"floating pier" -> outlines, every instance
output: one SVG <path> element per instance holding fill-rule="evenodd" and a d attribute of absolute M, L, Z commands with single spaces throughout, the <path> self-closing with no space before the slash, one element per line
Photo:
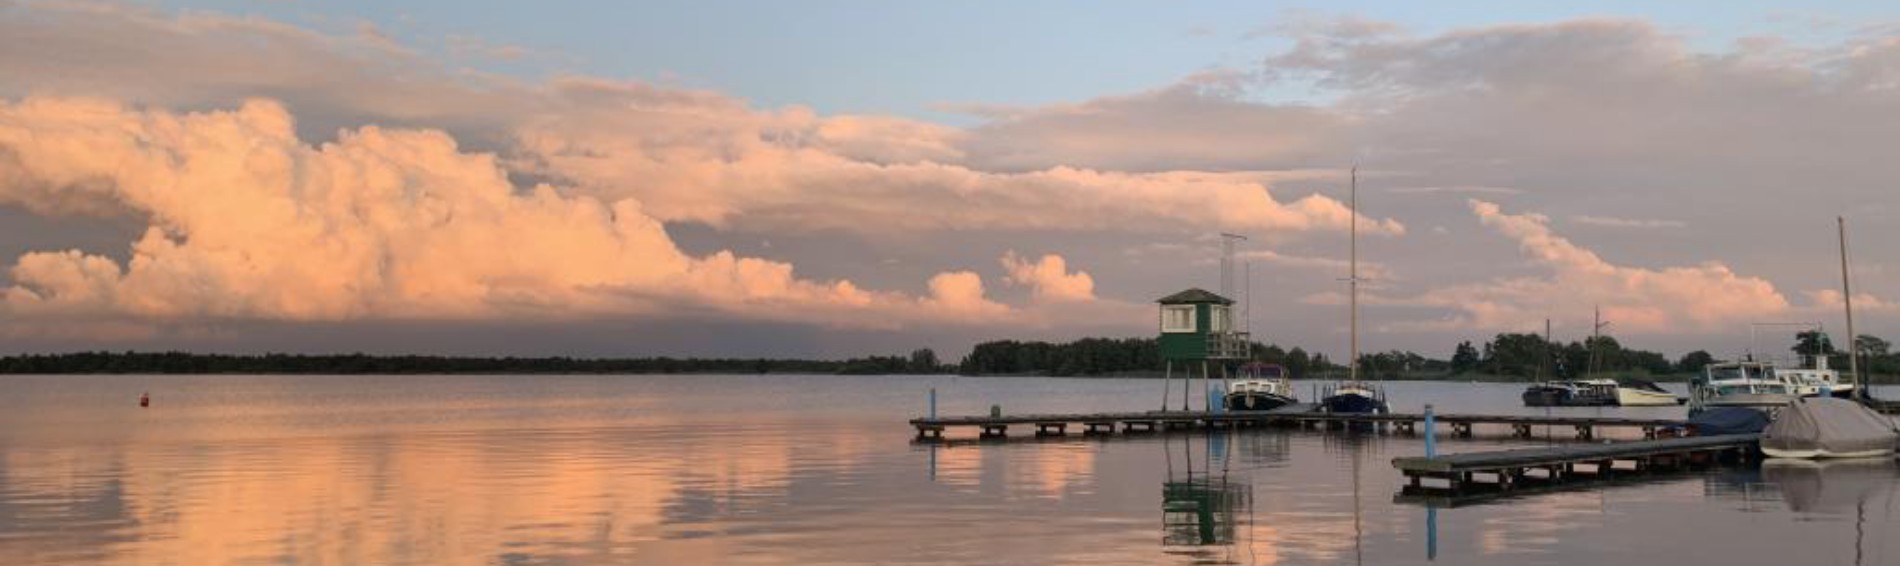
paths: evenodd
<path fill-rule="evenodd" d="M 1088 435 L 1133 434 L 1170 430 L 1264 426 L 1287 426 L 1305 428 L 1333 428 L 1351 425 L 1389 425 L 1399 433 L 1416 433 L 1418 424 L 1425 421 L 1424 414 L 1333 414 L 1313 411 L 1314 406 L 1304 404 L 1282 408 L 1287 410 L 1234 412 L 1168 411 L 1068 414 L 1034 414 L 995 416 L 927 417 L 909 420 L 920 441 L 941 441 L 947 430 L 954 428 L 978 429 L 980 439 L 1004 439 L 1011 427 L 1034 428 L 1037 437 L 1065 436 L 1072 427 Z M 1646 439 L 1655 439 L 1660 430 L 1683 425 L 1684 421 L 1673 419 L 1585 416 L 1474 415 L 1440 414 L 1434 417 L 1439 424 L 1447 426 L 1455 437 L 1472 437 L 1477 424 L 1509 426 L 1514 436 L 1531 438 L 1537 426 L 1571 427 L 1578 439 L 1594 439 L 1601 428 L 1638 428 Z"/>
<path fill-rule="evenodd" d="M 1558 487 L 1576 482 L 1608 479 L 1617 474 L 1635 474 L 1703 467 L 1728 459 L 1742 460 L 1754 451 L 1760 434 L 1737 434 L 1648 440 L 1602 444 L 1585 444 L 1393 459 L 1393 464 L 1409 481 L 1401 493 L 1401 498 L 1442 499 L 1453 502 L 1486 496 L 1502 495 L 1529 489 Z"/>

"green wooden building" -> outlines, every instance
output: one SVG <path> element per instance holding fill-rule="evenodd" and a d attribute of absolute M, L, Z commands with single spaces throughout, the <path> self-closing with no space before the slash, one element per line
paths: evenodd
<path fill-rule="evenodd" d="M 1232 312 L 1233 300 L 1199 288 L 1192 288 L 1159 299 L 1160 311 L 1158 347 L 1160 356 L 1168 362 L 1239 360 L 1248 357 L 1248 336 L 1237 330 Z"/>

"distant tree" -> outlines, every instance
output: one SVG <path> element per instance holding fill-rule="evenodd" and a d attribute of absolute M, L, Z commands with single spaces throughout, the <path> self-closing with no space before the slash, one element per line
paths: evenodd
<path fill-rule="evenodd" d="M 1461 341 L 1456 347 L 1455 352 L 1450 361 L 1451 371 L 1456 374 L 1462 374 L 1475 370 L 1481 362 L 1480 354 L 1470 341 Z"/>
<path fill-rule="evenodd" d="M 1878 357 L 1888 355 L 1891 345 L 1888 341 L 1875 336 L 1862 334 L 1855 340 L 1856 350 L 1861 356 L 1870 357 Z"/>
<path fill-rule="evenodd" d="M 1709 365 L 1715 362 L 1714 358 L 1709 352 L 1701 350 L 1697 350 L 1688 353 L 1681 357 L 1675 366 L 1676 371 L 1684 373 L 1700 373 Z"/>
<path fill-rule="evenodd" d="M 1825 333 L 1818 330 L 1809 330 L 1797 333 L 1796 342 L 1792 349 L 1796 354 L 1802 357 L 1804 363 L 1812 364 L 1815 356 L 1832 356 L 1836 351 L 1829 338 Z"/>
<path fill-rule="evenodd" d="M 940 370 L 940 363 L 936 354 L 931 348 L 921 348 L 913 351 L 910 355 L 907 369 L 911 373 L 934 373 Z"/>
<path fill-rule="evenodd" d="M 1292 378 L 1306 378 L 1311 368 L 1309 356 L 1306 351 L 1298 347 L 1294 347 L 1287 351 L 1284 365 Z"/>

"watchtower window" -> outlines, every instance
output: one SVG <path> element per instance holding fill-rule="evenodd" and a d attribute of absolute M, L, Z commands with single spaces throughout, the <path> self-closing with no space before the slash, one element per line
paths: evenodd
<path fill-rule="evenodd" d="M 1195 306 L 1191 305 L 1168 305 L 1161 308 L 1161 331 L 1165 333 L 1187 333 L 1196 332 Z"/>
<path fill-rule="evenodd" d="M 1223 305 L 1210 305 L 1210 312 L 1211 317 L 1210 324 L 1210 332 L 1221 333 L 1232 331 L 1231 309 L 1227 306 Z"/>

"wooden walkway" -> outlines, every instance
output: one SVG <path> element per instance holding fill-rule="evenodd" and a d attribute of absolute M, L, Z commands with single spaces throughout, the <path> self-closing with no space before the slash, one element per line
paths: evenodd
<path fill-rule="evenodd" d="M 1391 425 L 1397 432 L 1414 433 L 1425 416 L 1421 414 L 1333 414 L 1312 411 L 1312 405 L 1302 405 L 1304 410 L 1249 412 L 1155 411 L 1145 412 L 1070 414 L 1039 414 L 918 418 L 909 421 L 921 442 L 943 440 L 946 430 L 957 428 L 977 429 L 981 439 L 1005 439 L 1011 426 L 1034 428 L 1038 437 L 1067 435 L 1072 426 L 1086 435 L 1134 434 L 1166 430 L 1266 426 L 1294 426 L 1304 428 L 1342 427 L 1350 425 Z M 1511 426 L 1512 435 L 1529 438 L 1537 426 L 1571 427 L 1578 439 L 1594 439 L 1597 429 L 1615 427 L 1640 429 L 1645 438 L 1655 438 L 1659 430 L 1682 425 L 1684 421 L 1672 419 L 1579 416 L 1441 414 L 1435 416 L 1436 422 L 1449 428 L 1454 437 L 1471 437 L 1477 424 Z"/>
<path fill-rule="evenodd" d="M 1602 444 L 1584 444 L 1421 457 L 1394 458 L 1393 463 L 1409 480 L 1401 496 L 1440 496 L 1459 497 L 1513 492 L 1521 489 L 1547 487 L 1583 480 L 1606 479 L 1616 473 L 1644 473 L 1710 465 L 1724 458 L 1744 457 L 1753 451 L 1759 439 L 1758 433 L 1714 436 L 1674 438 Z M 1618 468 L 1618 462 L 1626 462 L 1630 467 Z"/>

